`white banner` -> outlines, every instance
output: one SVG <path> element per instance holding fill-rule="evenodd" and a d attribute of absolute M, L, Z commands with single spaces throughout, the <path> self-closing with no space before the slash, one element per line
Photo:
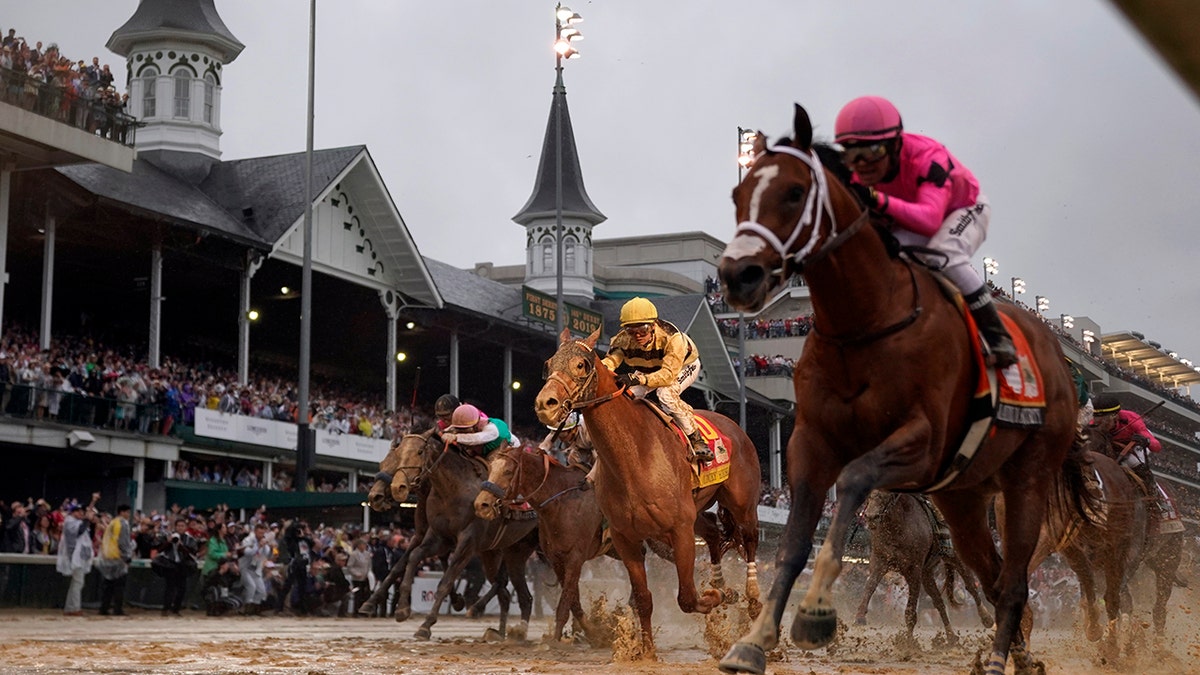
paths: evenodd
<path fill-rule="evenodd" d="M 296 451 L 298 436 L 297 426 L 288 422 L 221 413 L 198 407 L 195 411 L 195 434 L 199 436 Z M 316 430 L 316 454 L 375 463 L 385 458 L 390 446 L 390 441 L 353 435 L 333 434 L 323 430 Z"/>

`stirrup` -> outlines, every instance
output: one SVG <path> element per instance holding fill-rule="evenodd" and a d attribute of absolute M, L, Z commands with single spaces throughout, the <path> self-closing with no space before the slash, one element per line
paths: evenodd
<path fill-rule="evenodd" d="M 692 446 L 692 457 L 693 461 L 698 461 L 708 463 L 715 461 L 715 456 L 710 448 L 706 446 L 702 449 Z"/>

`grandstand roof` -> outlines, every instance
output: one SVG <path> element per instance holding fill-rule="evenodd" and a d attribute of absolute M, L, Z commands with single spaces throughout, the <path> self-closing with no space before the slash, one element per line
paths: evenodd
<path fill-rule="evenodd" d="M 1170 355 L 1169 350 L 1151 343 L 1140 334 L 1132 331 L 1126 331 L 1102 335 L 1102 345 L 1104 352 L 1112 358 L 1115 363 L 1132 371 L 1139 375 L 1157 379 L 1170 386 L 1190 385 L 1200 382 L 1200 375 L 1195 364 L 1189 365 Z"/>

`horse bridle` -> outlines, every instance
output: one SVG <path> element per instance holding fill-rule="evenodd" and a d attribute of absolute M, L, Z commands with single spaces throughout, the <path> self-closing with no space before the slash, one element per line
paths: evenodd
<path fill-rule="evenodd" d="M 770 148 L 769 152 L 783 153 L 798 159 L 810 169 L 817 189 L 808 191 L 804 210 L 785 243 L 769 229 L 757 222 L 745 221 L 736 226 L 735 236 L 747 232 L 757 235 L 772 246 L 780 257 L 782 265 L 768 274 L 777 279 L 776 288 L 785 284 L 789 263 L 800 275 L 806 266 L 820 261 L 842 246 L 870 220 L 870 210 L 866 209 L 844 230 L 839 231 L 831 204 L 829 187 L 823 166 L 815 152 L 806 153 L 790 146 L 777 145 Z M 914 306 L 910 314 L 900 320 L 881 329 L 862 334 L 849 336 L 834 336 L 823 333 L 814 327 L 814 333 L 841 347 L 863 345 L 893 334 L 913 324 L 921 314 L 919 286 L 912 265 L 905 261 L 910 276 Z M 818 241 L 823 212 L 828 214 L 832 236 L 810 255 Z M 811 223 L 812 228 L 808 241 L 795 254 L 788 254 L 804 227 Z"/>
<path fill-rule="evenodd" d="M 593 362 L 595 355 L 594 349 L 584 342 L 577 340 L 572 343 L 587 352 L 588 373 L 581 378 L 577 379 L 563 374 L 561 370 L 555 370 L 547 374 L 544 379 L 556 382 L 567 392 L 571 394 L 580 394 L 586 391 L 596 380 L 597 367 Z M 570 412 L 585 409 L 613 399 L 625 392 L 627 386 L 621 383 L 616 390 L 609 394 L 577 402 L 565 397 L 559 406 L 565 413 L 556 430 L 556 435 L 560 431 Z"/>
<path fill-rule="evenodd" d="M 427 462 L 417 466 L 400 466 L 396 468 L 397 472 L 403 473 L 410 484 L 410 489 L 417 489 L 421 481 L 430 471 L 433 463 Z M 390 488 L 395 472 L 391 473 L 381 470 L 375 474 L 374 483 L 383 482 L 389 489 L 384 492 L 390 497 Z M 412 433 L 406 433 L 400 438 L 400 443 L 409 438 L 420 438 L 423 444 L 428 444 L 433 435 L 427 437 L 422 434 Z M 416 477 L 410 477 L 409 469 L 418 469 Z"/>
<path fill-rule="evenodd" d="M 499 499 L 498 506 L 507 505 L 511 506 L 526 502 L 544 487 L 549 477 L 551 456 L 543 452 L 543 476 L 541 482 L 526 495 L 518 494 L 512 497 L 508 496 L 511 488 L 520 484 L 522 464 L 519 458 L 512 457 L 504 452 L 492 461 L 506 460 L 514 463 L 513 476 L 509 484 L 510 490 L 504 490 L 494 483 L 486 480 L 482 484 L 481 488 Z M 538 504 L 535 508 L 540 509 L 551 503 L 560 497 L 572 491 L 583 489 L 582 485 L 574 485 L 555 494 Z"/>
<path fill-rule="evenodd" d="M 840 247 L 869 221 L 869 210 L 865 210 L 844 230 L 839 231 L 832 208 L 826 174 L 820 160 L 814 152 L 805 152 L 789 146 L 778 145 L 770 147 L 767 152 L 787 154 L 798 159 L 810 169 L 816 189 L 808 191 L 803 211 L 785 242 L 767 227 L 755 221 L 743 221 L 735 228 L 735 236 L 745 233 L 757 235 L 770 245 L 780 257 L 781 266 L 769 272 L 770 276 L 775 277 L 777 288 L 785 284 L 789 263 L 799 275 L 806 266 L 819 261 Z M 826 213 L 828 217 L 832 236 L 817 248 L 823 217 Z M 802 232 L 810 223 L 812 227 L 807 241 L 794 253 L 790 252 Z"/>

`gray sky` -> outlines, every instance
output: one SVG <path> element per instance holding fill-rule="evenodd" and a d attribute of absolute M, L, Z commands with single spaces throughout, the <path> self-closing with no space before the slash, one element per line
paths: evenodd
<path fill-rule="evenodd" d="M 840 105 L 863 93 L 889 96 L 900 108 L 908 130 L 938 137 L 975 173 L 994 206 L 990 237 L 979 253 L 998 259 L 1003 286 L 1014 274 L 1027 281 L 1029 305 L 1037 294 L 1050 298 L 1052 315 L 1090 316 L 1107 332 L 1134 329 L 1200 364 L 1200 283 L 1195 274 L 1200 241 L 1187 224 L 1199 211 L 1200 109 L 1185 88 L 1114 9 L 1102 0 L 980 2 L 865 0 L 832 3 L 807 0 L 601 0 L 566 3 L 583 16 L 581 58 L 565 65 L 568 98 L 588 193 L 609 219 L 595 230 L 597 238 L 701 230 L 728 241 L 734 226 L 730 194 L 736 180 L 737 126 L 759 128 L 774 138 L 789 132 L 793 101 L 807 106 L 819 134 L 829 138 Z M 481 261 L 515 265 L 524 262 L 524 231 L 510 220 L 530 195 L 554 85 L 553 2 L 526 0 L 436 2 L 341 0 L 318 2 L 316 148 L 366 144 L 422 253 L 466 269 Z M 247 49 L 224 72 L 222 149 L 226 160 L 304 150 L 309 2 L 302 0 L 217 0 L 218 11 Z M 137 0 L 43 0 L 5 5 L 0 24 L 32 40 L 56 41 L 68 57 L 111 62 L 122 85 L 125 70 L 103 44 L 136 9 Z"/>

